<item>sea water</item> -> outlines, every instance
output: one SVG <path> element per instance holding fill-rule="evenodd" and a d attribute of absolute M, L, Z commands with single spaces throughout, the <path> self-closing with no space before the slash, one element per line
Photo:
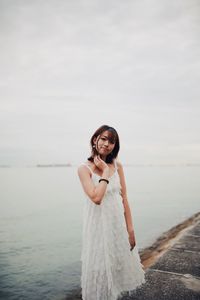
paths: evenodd
<path fill-rule="evenodd" d="M 80 273 L 81 267 L 80 263 L 81 245 L 82 213 L 85 197 L 77 173 L 77 167 L 52 167 L 46 168 L 38 167 L 14 168 L 0 168 L 0 299 L 11 300 L 17 299 L 44 300 L 64 299 L 66 294 L 80 286 Z M 128 166 L 124 167 L 129 201 L 131 209 L 137 244 L 139 249 L 148 246 L 163 232 L 200 210 L 200 166 Z"/>

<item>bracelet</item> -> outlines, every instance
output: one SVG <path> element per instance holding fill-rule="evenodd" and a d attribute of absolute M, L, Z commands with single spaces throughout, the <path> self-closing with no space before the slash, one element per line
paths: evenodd
<path fill-rule="evenodd" d="M 99 183 L 102 181 L 108 182 L 106 183 L 109 184 L 109 180 L 102 178 L 99 180 Z"/>

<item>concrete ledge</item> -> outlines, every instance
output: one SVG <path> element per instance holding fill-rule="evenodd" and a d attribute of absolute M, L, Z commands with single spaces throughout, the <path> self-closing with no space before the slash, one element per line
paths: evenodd
<path fill-rule="evenodd" d="M 195 215 L 195 222 L 180 234 L 178 235 L 179 239 L 174 240 L 173 244 L 164 251 L 161 256 L 152 259 L 152 263 L 146 270 L 145 279 L 146 277 L 146 283 L 135 291 L 135 293 L 130 297 L 127 295 L 120 299 L 123 300 L 200 300 L 200 213 Z M 147 263 L 150 264 L 150 256 Z"/>
<path fill-rule="evenodd" d="M 199 284 L 199 280 L 191 276 L 191 277 L 186 276 L 169 272 L 161 272 L 157 270 L 151 270 L 150 268 L 146 274 L 146 279 L 147 281 L 143 288 L 136 290 L 135 295 L 128 297 L 123 297 L 123 300 L 182 300 L 191 300 L 200 299 L 199 296 L 200 289 Z"/>
<path fill-rule="evenodd" d="M 200 221 L 200 212 L 193 215 L 189 218 L 175 226 L 166 232 L 165 232 L 150 246 L 140 250 L 139 252 L 141 259 L 142 262 L 145 268 L 146 269 L 152 265 L 154 263 L 170 248 L 174 245 L 174 243 L 178 241 L 183 235 L 189 231 L 191 235 L 200 236 L 200 229 L 196 228 L 196 224 Z"/>
<path fill-rule="evenodd" d="M 195 276 L 200 277 L 200 253 L 196 252 L 187 252 L 180 250 L 170 250 L 160 258 L 157 263 L 154 264 L 151 268 L 160 270 L 165 271 L 173 272 L 183 274 L 191 274 Z"/>

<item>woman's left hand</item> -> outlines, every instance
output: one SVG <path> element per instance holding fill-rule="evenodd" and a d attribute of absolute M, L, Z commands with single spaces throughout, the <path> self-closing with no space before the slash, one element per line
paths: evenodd
<path fill-rule="evenodd" d="M 134 236 L 134 231 L 133 231 L 129 233 L 129 242 L 131 247 L 130 250 L 131 252 L 133 250 L 136 244 L 135 235 Z"/>

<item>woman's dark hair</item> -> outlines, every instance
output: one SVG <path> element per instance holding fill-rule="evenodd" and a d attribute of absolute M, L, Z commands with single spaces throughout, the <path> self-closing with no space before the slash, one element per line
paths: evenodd
<path fill-rule="evenodd" d="M 92 136 L 90 140 L 91 151 L 91 155 L 88 159 L 88 160 L 93 162 L 94 161 L 94 157 L 97 153 L 97 152 L 96 148 L 93 147 L 94 143 L 93 140 L 103 133 L 105 131 L 109 131 L 109 141 L 116 144 L 115 145 L 115 146 L 111 153 L 108 154 L 106 158 L 106 163 L 112 163 L 114 158 L 116 158 L 118 154 L 120 147 L 119 137 L 117 132 L 113 127 L 106 125 L 102 125 L 102 126 L 98 128 Z M 98 140 L 97 141 L 98 143 Z"/>

